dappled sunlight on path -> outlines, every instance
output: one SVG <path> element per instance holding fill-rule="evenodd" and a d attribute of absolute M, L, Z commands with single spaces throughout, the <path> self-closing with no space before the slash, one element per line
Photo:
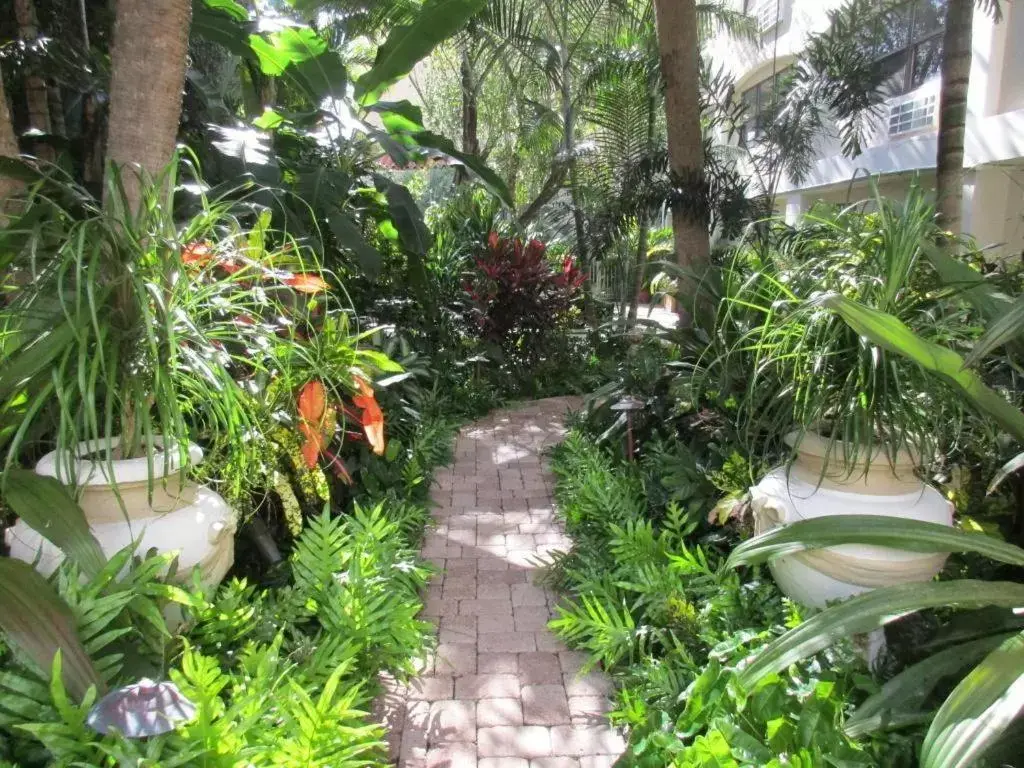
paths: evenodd
<path fill-rule="evenodd" d="M 455 465 L 439 471 L 433 495 L 436 527 L 427 537 L 422 554 L 440 569 L 429 589 L 423 616 L 440 628 L 436 654 L 427 661 L 421 677 L 404 686 L 389 680 L 383 704 L 390 733 L 392 756 L 400 768 L 603 768 L 611 765 L 624 748 L 623 740 L 606 722 L 610 682 L 599 673 L 579 674 L 584 655 L 571 651 L 546 628 L 557 597 L 533 582 L 538 560 L 551 551 L 568 548 L 568 540 L 553 511 L 552 476 L 543 464 L 543 450 L 564 437 L 563 415 L 578 402 L 572 398 L 550 398 L 499 411 L 463 429 L 457 441 Z"/>

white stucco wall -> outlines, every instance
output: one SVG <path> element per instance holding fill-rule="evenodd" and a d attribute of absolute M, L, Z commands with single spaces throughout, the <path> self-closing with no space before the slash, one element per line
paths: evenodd
<path fill-rule="evenodd" d="M 980 11 L 975 14 L 965 150 L 964 226 L 984 245 L 994 244 L 993 256 L 1015 255 L 1024 249 L 1024 0 L 1005 0 L 1002 4 L 1003 20 L 999 23 Z M 807 179 L 798 185 L 783 180 L 779 190 L 778 211 L 791 220 L 818 198 L 838 202 L 865 197 L 868 187 L 862 178 L 875 177 L 884 195 L 902 196 L 911 177 L 917 176 L 926 187 L 933 186 L 937 139 L 935 125 L 892 138 L 888 137 L 888 105 L 866 143 L 866 150 L 856 158 L 844 157 L 835 138 L 825 138 L 821 143 L 819 157 Z M 738 94 L 790 64 L 806 43 L 808 34 L 826 28 L 829 10 L 841 4 L 841 0 L 779 0 L 782 23 L 762 37 L 760 45 L 719 36 L 707 50 L 713 64 L 724 66 L 736 80 Z M 916 91 L 890 100 L 889 105 L 939 92 L 937 76 Z M 734 0 L 734 7 L 742 9 L 742 0 Z"/>

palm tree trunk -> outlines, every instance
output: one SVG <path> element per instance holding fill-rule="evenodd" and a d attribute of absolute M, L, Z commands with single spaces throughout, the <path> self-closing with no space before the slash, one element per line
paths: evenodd
<path fill-rule="evenodd" d="M 560 99 L 563 127 L 563 142 L 562 149 L 568 173 L 569 187 L 576 239 L 577 258 L 583 268 L 589 268 L 586 240 L 585 225 L 579 198 L 579 179 L 576 159 L 575 124 L 576 117 L 572 89 L 573 85 L 571 65 L 566 52 L 562 51 Z"/>
<path fill-rule="evenodd" d="M 673 174 L 682 182 L 684 195 L 696 197 L 703 187 L 704 175 L 703 141 L 698 97 L 699 67 L 699 48 L 695 0 L 654 0 L 662 73 L 665 85 L 668 148 Z M 673 209 L 673 229 L 678 263 L 699 275 L 708 267 L 710 249 L 706 211 L 698 210 L 696 206 L 677 206 Z M 689 293 L 693 293 L 697 286 L 691 286 Z"/>
<path fill-rule="evenodd" d="M 468 154 L 479 155 L 478 119 L 478 91 L 472 63 L 468 51 L 463 51 L 460 68 L 462 107 L 462 151 Z M 456 173 L 456 183 L 463 183 L 469 180 L 469 174 L 464 166 L 459 166 Z"/>
<path fill-rule="evenodd" d="M 169 162 L 174 151 L 179 124 L 191 13 L 191 0 L 118 0 L 111 57 L 110 113 L 107 144 L 107 159 L 113 166 L 133 168 L 123 176 L 130 210 L 135 211 L 140 199 L 138 170 L 149 177 L 159 174 Z"/>
<path fill-rule="evenodd" d="M 38 73 L 30 70 L 25 76 L 24 83 L 28 117 L 28 130 L 47 135 L 51 134 L 48 96 L 46 82 Z M 19 30 L 19 37 L 24 44 L 31 46 L 38 37 L 38 31 L 35 10 L 31 0 L 15 0 L 14 5 L 15 15 Z M 32 151 L 39 159 L 50 162 L 54 160 L 53 147 L 44 141 L 32 140 Z"/>
<path fill-rule="evenodd" d="M 963 180 L 964 174 L 963 163 L 968 90 L 972 55 L 972 30 L 975 0 L 949 0 L 943 42 L 936 165 L 936 200 L 938 220 L 943 228 L 956 234 L 960 234 Z"/>
<path fill-rule="evenodd" d="M 638 317 L 638 311 L 640 296 L 643 289 L 647 260 L 647 253 L 649 238 L 649 222 L 646 212 L 642 212 L 638 220 L 639 232 L 637 249 L 634 266 L 635 270 L 627 327 L 635 324 Z"/>
<path fill-rule="evenodd" d="M 0 156 L 17 158 L 20 154 L 20 149 L 14 131 L 6 96 L 3 85 L 3 76 L 0 72 Z M 0 224 L 5 223 L 6 219 L 4 215 L 8 199 L 22 189 L 22 183 L 16 179 L 0 175 Z"/>

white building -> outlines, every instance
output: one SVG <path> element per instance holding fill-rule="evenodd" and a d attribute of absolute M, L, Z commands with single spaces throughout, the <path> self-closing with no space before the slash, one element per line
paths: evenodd
<path fill-rule="evenodd" d="M 809 176 L 798 186 L 783 178 L 776 200 L 790 222 L 818 199 L 839 202 L 861 200 L 868 193 L 867 177 L 874 176 L 883 195 L 899 197 L 916 173 L 924 185 L 933 185 L 937 137 L 939 68 L 945 0 L 910 0 L 903 11 L 903 27 L 899 34 L 890 27 L 888 38 L 894 42 L 879 56 L 896 65 L 895 89 L 862 154 L 850 160 L 833 140 L 824 141 Z M 997 23 L 980 10 L 975 13 L 973 31 L 973 56 L 968 100 L 962 228 L 998 254 L 1008 256 L 1024 251 L 1024 0 L 1001 0 L 1002 19 Z M 713 64 L 724 66 L 736 80 L 737 91 L 755 113 L 769 95 L 773 78 L 795 61 L 810 34 L 828 27 L 828 11 L 841 5 L 843 0 L 733 0 L 736 6 L 759 19 L 760 42 L 741 42 L 720 35 L 707 49 Z"/>

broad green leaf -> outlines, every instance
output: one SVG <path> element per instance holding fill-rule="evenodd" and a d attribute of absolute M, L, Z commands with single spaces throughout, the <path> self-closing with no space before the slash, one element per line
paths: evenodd
<path fill-rule="evenodd" d="M 252 26 L 248 19 L 248 12 L 232 0 L 193 0 L 192 21 L 190 31 L 192 35 L 223 46 L 229 52 L 246 59 L 253 59 L 253 53 L 250 43 L 250 37 Z"/>
<path fill-rule="evenodd" d="M 327 97 L 338 99 L 345 95 L 348 76 L 344 62 L 337 52 L 328 50 L 315 57 L 294 64 L 284 71 L 285 76 L 293 78 L 308 95 L 313 104 L 318 106 Z"/>
<path fill-rule="evenodd" d="M 754 564 L 802 551 L 849 544 L 866 544 L 920 552 L 975 552 L 1000 562 L 1024 566 L 1024 549 L 984 534 L 967 532 L 935 523 L 871 515 L 839 515 L 804 520 L 775 528 L 742 543 L 733 550 L 727 562 L 727 568 Z"/>
<path fill-rule="evenodd" d="M 245 7 L 234 0 L 203 0 L 203 2 L 209 9 L 223 13 L 238 21 L 248 21 L 249 17 L 248 12 Z"/>
<path fill-rule="evenodd" d="M 4 501 L 25 523 L 60 549 L 90 577 L 95 576 L 106 564 L 107 560 L 92 532 L 81 508 L 56 479 L 42 476 L 28 470 L 14 468 L 8 471 L 3 492 Z"/>
<path fill-rule="evenodd" d="M 468 20 L 486 5 L 487 0 L 426 0 L 415 19 L 409 24 L 395 26 L 378 50 L 373 66 L 357 82 L 357 97 L 363 105 L 375 102 L 388 87 L 409 73 L 417 63 L 431 53 L 438 44 L 462 30 Z"/>
<path fill-rule="evenodd" d="M 933 720 L 922 746 L 920 768 L 959 768 L 973 764 L 1001 735 L 1024 708 L 1024 632 L 1007 640 L 992 652 L 963 679 L 942 705 Z"/>
<path fill-rule="evenodd" d="M 987 386 L 975 372 L 965 368 L 963 358 L 954 351 L 920 338 L 896 317 L 860 304 L 839 294 L 828 294 L 817 299 L 819 303 L 837 312 L 852 329 L 886 350 L 903 356 L 940 376 L 963 393 L 977 409 L 993 419 L 1016 438 L 1024 440 L 1024 414 L 998 393 Z"/>
<path fill-rule="evenodd" d="M 257 56 L 263 73 L 273 76 L 281 76 L 289 66 L 311 60 L 323 54 L 327 49 L 327 43 L 310 27 L 299 27 L 289 28 L 270 34 L 268 38 L 255 34 L 250 36 L 249 43 L 252 50 Z"/>
<path fill-rule="evenodd" d="M 382 257 L 378 250 L 368 243 L 357 225 L 350 217 L 343 213 L 335 213 L 328 218 L 328 226 L 342 249 L 350 250 L 356 257 L 362 270 L 371 278 L 376 277 L 380 272 L 382 264 Z"/>
<path fill-rule="evenodd" d="M 902 616 L 922 609 L 953 605 L 968 607 L 991 605 L 1013 608 L 1024 607 L 1024 584 L 963 579 L 946 582 L 914 583 L 879 589 L 857 596 L 814 615 L 802 624 L 786 633 L 759 652 L 750 665 L 740 673 L 738 680 L 748 691 L 761 679 L 770 674 L 783 671 L 790 665 L 825 648 L 842 639 L 876 629 Z"/>
<path fill-rule="evenodd" d="M 884 683 L 880 690 L 864 701 L 846 722 L 844 729 L 851 738 L 857 738 L 871 731 L 890 725 L 893 718 L 905 715 L 920 715 L 917 711 L 943 679 L 959 672 L 1017 633 L 1011 632 L 996 634 L 946 648 L 905 669 Z"/>
<path fill-rule="evenodd" d="M 265 107 L 263 114 L 253 121 L 253 125 L 262 130 L 273 130 L 285 122 L 285 117 L 271 107 Z"/>
<path fill-rule="evenodd" d="M 421 257 L 426 255 L 432 243 L 431 235 L 423 220 L 422 213 L 406 187 L 392 182 L 387 182 L 386 197 L 391 217 L 398 232 L 400 242 L 404 250 Z"/>
<path fill-rule="evenodd" d="M 386 130 L 390 133 L 416 133 L 424 130 L 422 111 L 420 107 L 406 100 L 396 102 L 390 101 L 380 101 L 370 106 L 369 110 L 378 114 Z"/>
<path fill-rule="evenodd" d="M 1005 313 L 1011 302 L 1008 297 L 994 289 L 978 271 L 962 261 L 949 254 L 947 250 L 935 244 L 923 243 L 922 248 L 924 254 L 946 285 L 959 289 L 968 300 L 989 321 L 997 320 Z"/>
<path fill-rule="evenodd" d="M 993 350 L 1014 340 L 1024 333 L 1024 296 L 1017 298 L 999 317 L 993 320 L 984 333 L 975 343 L 971 352 L 965 360 L 965 366 L 973 366 Z"/>
<path fill-rule="evenodd" d="M 494 194 L 508 206 L 513 207 L 512 195 L 505 183 L 479 156 L 459 151 L 451 140 L 443 136 L 427 131 L 421 131 L 411 136 L 420 146 L 435 149 L 459 161 L 477 175 L 490 190 Z"/>
<path fill-rule="evenodd" d="M 60 650 L 64 685 L 80 701 L 90 686 L 94 685 L 101 691 L 104 687 L 76 633 L 75 621 L 70 609 L 49 583 L 28 564 L 8 558 L 0 558 L 0 627 L 9 643 L 23 652 L 44 671 L 51 670 L 54 657 Z"/>

